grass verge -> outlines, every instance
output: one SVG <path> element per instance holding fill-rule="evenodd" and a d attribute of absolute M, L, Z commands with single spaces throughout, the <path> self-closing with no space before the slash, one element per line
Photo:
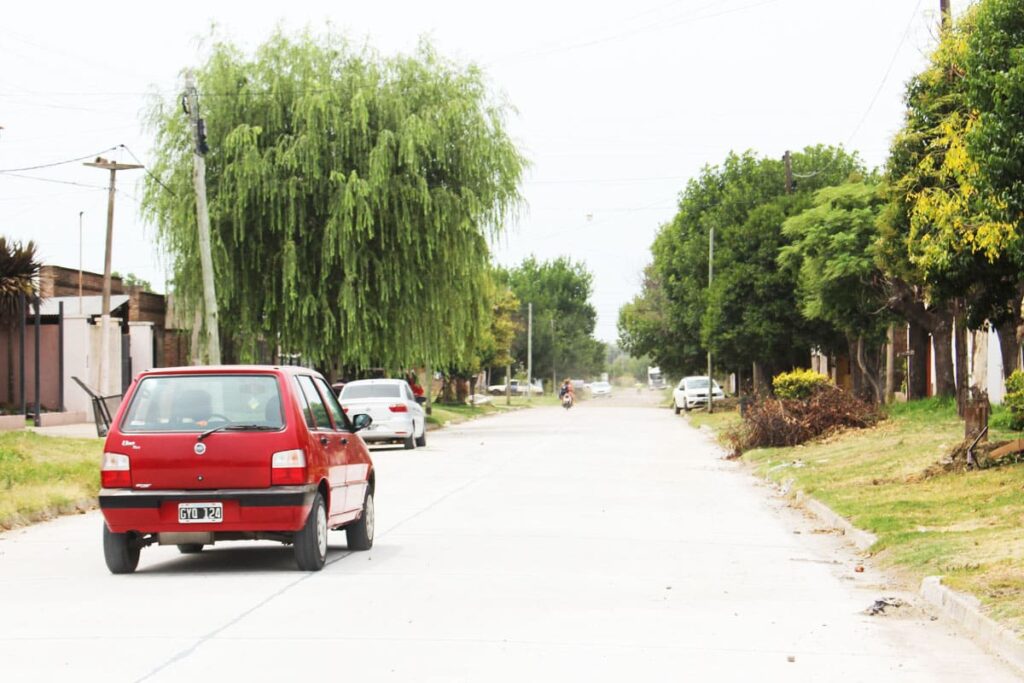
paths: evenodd
<path fill-rule="evenodd" d="M 918 579 L 927 575 L 941 575 L 945 584 L 978 597 L 990 615 L 1022 634 L 1024 625 L 1024 464 L 961 474 L 945 474 L 924 480 L 920 475 L 925 468 L 938 461 L 963 438 L 963 423 L 956 417 L 955 404 L 947 400 L 930 399 L 891 406 L 888 419 L 872 429 L 849 431 L 796 447 L 751 450 L 743 456 L 763 477 L 780 483 L 789 480 L 798 488 L 818 499 L 862 529 L 875 533 L 879 540 L 872 550 L 880 562 Z M 993 441 L 1020 437 L 1002 426 L 1001 412 L 997 410 L 991 423 Z M 730 423 L 727 417 L 690 415 L 691 424 L 708 424 L 720 432 Z"/>
<path fill-rule="evenodd" d="M 560 404 L 557 398 L 546 394 L 545 396 L 535 396 L 528 402 L 526 397 L 511 397 L 511 405 L 506 405 L 506 397 L 499 396 L 493 397 L 490 403 L 474 406 L 458 404 L 444 404 L 434 403 L 432 407 L 432 414 L 426 417 L 427 424 L 437 427 L 442 427 L 452 424 L 456 424 L 482 416 L 530 407 L 539 406 L 555 406 Z"/>
<path fill-rule="evenodd" d="M 102 444 L 96 440 L 40 436 L 31 432 L 0 432 L 0 528 L 5 529 L 73 511 L 95 497 L 99 488 L 99 466 Z"/>

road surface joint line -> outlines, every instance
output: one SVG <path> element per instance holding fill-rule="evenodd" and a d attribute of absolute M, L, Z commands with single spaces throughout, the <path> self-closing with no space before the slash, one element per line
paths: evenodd
<path fill-rule="evenodd" d="M 196 640 L 191 646 L 177 653 L 142 677 L 136 679 L 137 682 L 147 680 L 172 665 L 187 658 L 201 646 L 225 630 L 236 624 L 273 600 L 298 585 L 314 576 L 315 572 L 308 572 L 279 589 L 225 623 Z M 351 555 L 354 551 L 348 551 L 326 562 L 325 566 L 331 565 Z"/>
<path fill-rule="evenodd" d="M 142 677 L 136 679 L 136 683 L 149 679 L 169 667 L 187 658 L 203 645 L 230 627 L 235 625 L 259 609 L 317 574 L 316 572 L 309 572 L 289 583 L 225 623 L 196 640 L 191 646 L 177 653 Z M 494 475 L 506 467 L 513 458 L 508 455 L 501 464 L 482 474 L 438 498 L 422 509 L 393 525 L 378 537 L 383 537 L 412 520 L 433 509 L 449 498 Z M 326 562 L 324 566 L 329 566 L 353 554 L 352 550 Z"/>

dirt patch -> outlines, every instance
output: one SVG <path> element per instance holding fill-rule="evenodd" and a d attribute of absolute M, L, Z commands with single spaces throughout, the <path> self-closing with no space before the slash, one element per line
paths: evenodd
<path fill-rule="evenodd" d="M 1024 451 L 1006 454 L 999 457 L 993 457 L 993 453 L 1002 447 L 1012 443 L 1008 441 L 998 441 L 982 443 L 972 446 L 973 440 L 968 439 L 955 446 L 947 455 L 921 472 L 908 478 L 909 484 L 947 474 L 963 473 L 974 470 L 981 470 L 1014 465 L 1024 463 Z"/>

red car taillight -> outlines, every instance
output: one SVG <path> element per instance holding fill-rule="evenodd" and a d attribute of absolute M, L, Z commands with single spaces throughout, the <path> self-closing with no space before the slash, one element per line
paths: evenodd
<path fill-rule="evenodd" d="M 305 483 L 307 470 L 305 452 L 300 449 L 275 452 L 272 457 L 272 465 L 271 485 L 292 485 Z"/>
<path fill-rule="evenodd" d="M 404 404 L 393 404 L 389 406 L 389 410 L 394 413 L 399 413 L 408 412 L 408 407 Z"/>
<path fill-rule="evenodd" d="M 127 455 L 116 453 L 104 452 L 101 470 L 101 485 L 105 488 L 131 488 L 132 484 L 131 477 L 130 460 Z"/>

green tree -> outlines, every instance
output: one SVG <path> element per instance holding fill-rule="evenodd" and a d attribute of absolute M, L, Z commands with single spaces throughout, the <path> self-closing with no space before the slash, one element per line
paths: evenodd
<path fill-rule="evenodd" d="M 809 206 L 814 190 L 841 182 L 863 167 L 857 156 L 838 148 L 816 146 L 791 155 L 797 185 L 793 194 L 785 195 L 784 165 L 780 160 L 760 158 L 752 153 L 730 154 L 720 166 L 705 168 L 682 192 L 676 217 L 661 229 L 652 248 L 654 277 L 647 277 L 642 295 L 620 313 L 622 340 L 633 353 L 647 353 L 669 372 L 690 373 L 702 370 L 708 347 L 714 353 L 716 367 L 741 372 L 752 363 L 765 377 L 804 362 L 813 346 L 833 347 L 837 342 L 836 330 L 826 325 L 808 323 L 797 306 L 795 276 L 777 265 L 778 250 L 787 244 L 781 228 L 786 218 Z M 715 230 L 715 283 L 708 287 L 708 249 L 711 230 Z"/>
<path fill-rule="evenodd" d="M 230 43 L 217 42 L 197 75 L 208 140 L 207 179 L 218 306 L 229 358 L 248 360 L 257 356 L 259 339 L 303 355 L 307 361 L 329 366 L 404 368 L 422 362 L 438 367 L 464 364 L 475 351 L 474 343 L 486 323 L 486 272 L 489 266 L 488 236 L 498 233 L 520 204 L 518 187 L 525 161 L 505 130 L 506 105 L 490 96 L 483 74 L 474 66 L 462 67 L 443 58 L 424 42 L 412 56 L 383 57 L 369 49 L 353 49 L 335 35 L 290 37 L 278 32 L 248 57 Z M 194 200 L 191 188 L 192 136 L 176 103 L 156 102 L 149 115 L 156 139 L 152 177 L 147 180 L 143 205 L 172 261 L 174 290 L 185 321 L 201 303 Z"/>
<path fill-rule="evenodd" d="M 873 247 L 878 238 L 877 219 L 884 201 L 879 193 L 877 181 L 872 180 L 852 182 L 820 190 L 815 194 L 812 207 L 784 221 L 783 234 L 790 243 L 780 249 L 778 258 L 779 264 L 796 275 L 799 310 L 807 320 L 824 322 L 841 332 L 847 340 L 851 357 L 857 364 L 859 375 L 871 388 L 877 401 L 884 401 L 884 389 L 881 378 L 883 344 L 889 316 L 883 315 L 886 299 L 881 275 L 873 256 Z"/>
<path fill-rule="evenodd" d="M 990 318 L 997 326 L 1003 353 L 1003 367 L 1006 378 L 1019 364 L 1019 348 L 1024 335 L 1024 317 L 1021 313 L 1024 285 L 1019 274 L 1024 271 L 1024 144 L 1024 121 L 1021 116 L 1024 106 L 1024 3 L 1020 0 L 982 0 L 973 10 L 974 30 L 968 33 L 963 58 L 967 99 L 974 116 L 974 124 L 966 131 L 967 149 L 977 169 L 976 183 L 980 193 L 993 200 L 1004 230 L 974 230 L 990 257 L 999 266 L 989 280 L 997 289 L 989 298 Z M 992 258 L 993 246 L 999 257 Z"/>
<path fill-rule="evenodd" d="M 113 271 L 110 277 L 120 279 L 125 287 L 140 287 L 146 291 L 152 291 L 152 286 L 150 282 L 141 278 L 134 273 L 130 272 L 122 276 L 118 271 Z"/>
<path fill-rule="evenodd" d="M 533 303 L 533 373 L 535 378 L 548 379 L 557 371 L 559 378 L 567 376 L 589 376 L 602 371 L 605 363 L 605 345 L 593 337 L 596 321 L 596 310 L 591 303 L 593 277 L 584 264 L 565 257 L 542 262 L 531 256 L 518 265 L 505 271 L 503 277 L 520 302 L 518 318 L 519 330 L 513 345 L 513 355 L 520 367 L 525 370 L 527 357 L 527 305 Z"/>

